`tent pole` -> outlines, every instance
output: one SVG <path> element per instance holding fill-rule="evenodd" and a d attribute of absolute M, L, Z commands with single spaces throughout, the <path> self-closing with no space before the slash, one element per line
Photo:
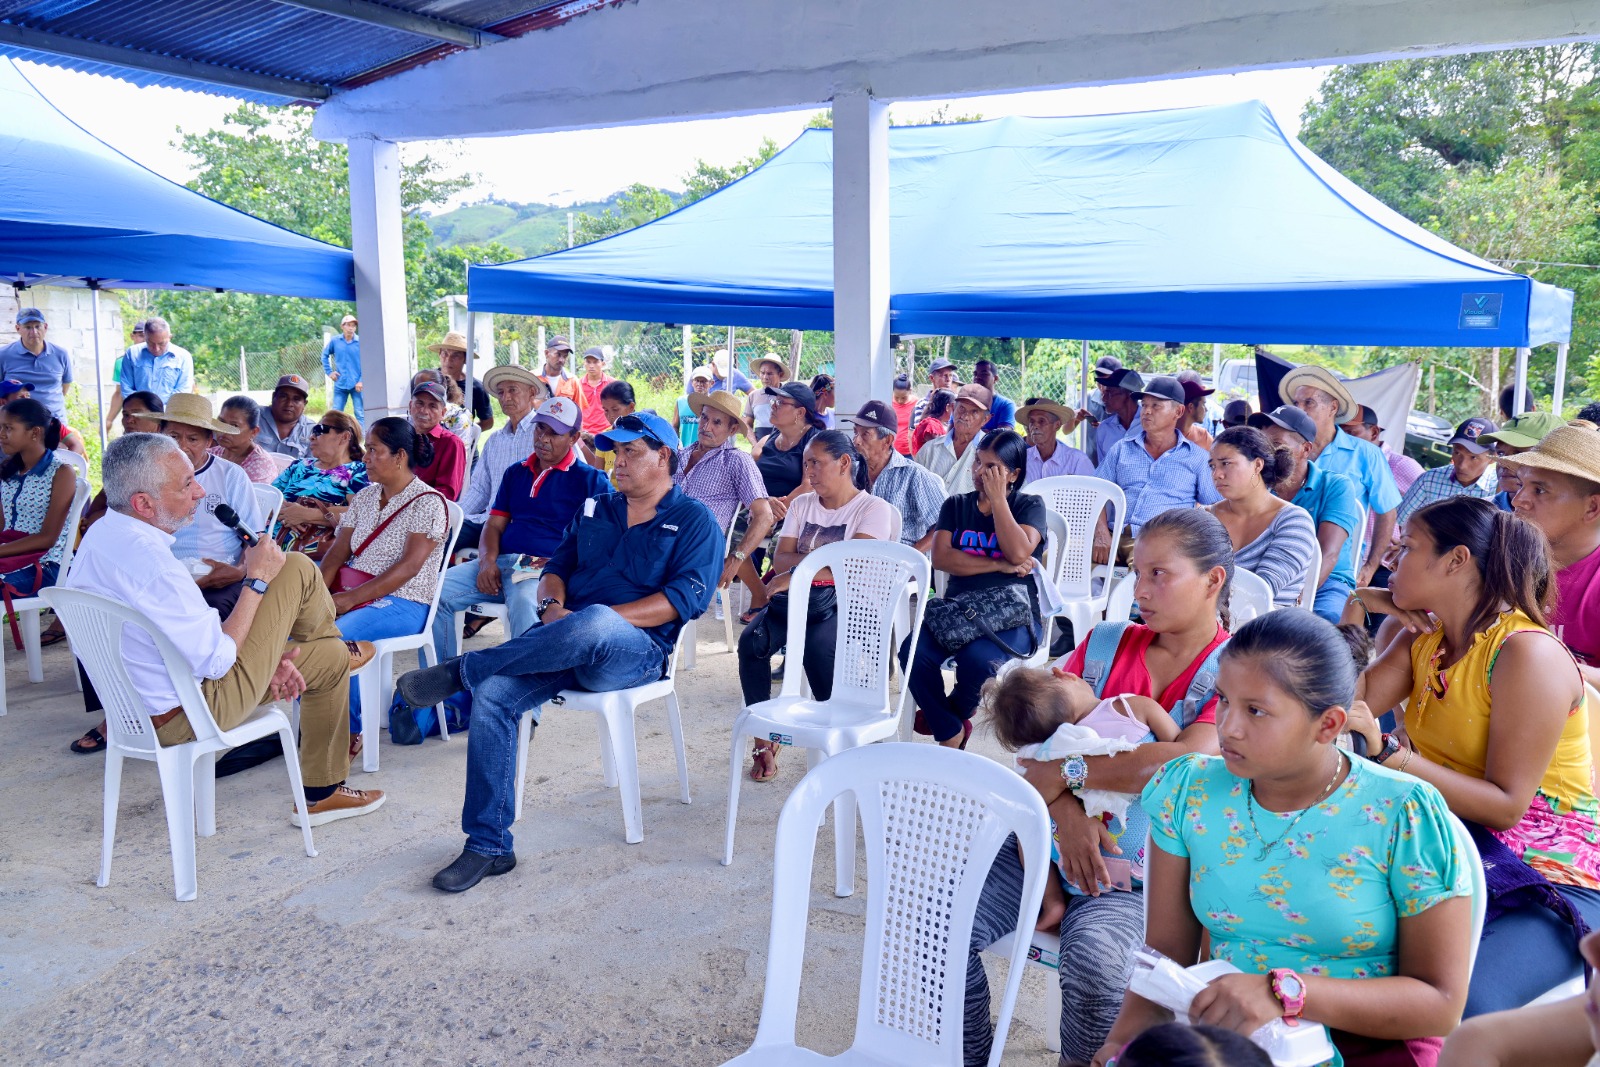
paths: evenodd
<path fill-rule="evenodd" d="M 95 369 L 97 428 L 101 450 L 103 457 L 106 446 L 106 431 L 104 407 L 104 398 L 101 359 L 100 326 L 100 288 L 98 282 L 89 278 L 88 283 L 91 291 L 92 307 L 93 351 Z"/>
<path fill-rule="evenodd" d="M 1223 347 L 1221 343 L 1213 343 L 1212 348 L 1211 377 L 1211 388 L 1216 389 L 1220 376 L 1220 371 L 1222 360 L 1222 349 Z"/>
<path fill-rule="evenodd" d="M 1568 342 L 1561 342 L 1557 347 L 1555 375 L 1552 404 L 1552 412 L 1560 416 L 1563 408 L 1569 346 Z"/>
<path fill-rule="evenodd" d="M 1514 390 L 1512 407 L 1514 414 L 1520 415 L 1526 410 L 1527 390 L 1527 374 L 1530 349 L 1526 347 L 1520 347 L 1516 349 L 1515 360 Z"/>
<path fill-rule="evenodd" d="M 1089 341 L 1084 339 L 1081 343 L 1081 354 L 1079 406 L 1086 408 L 1088 402 L 1089 384 Z M 1079 449 L 1088 453 L 1089 435 L 1087 420 L 1082 420 L 1079 425 L 1080 434 Z"/>
<path fill-rule="evenodd" d="M 476 316 L 469 304 L 467 314 L 467 356 L 465 362 L 465 394 L 464 401 L 469 419 L 469 425 L 476 424 L 473 401 L 475 386 L 475 361 L 477 354 Z M 476 447 L 468 447 L 466 451 L 466 467 L 462 484 L 462 492 L 470 482 Z"/>
<path fill-rule="evenodd" d="M 683 325 L 681 334 L 682 338 L 681 347 L 682 353 L 683 387 L 685 394 L 692 392 L 693 355 L 692 346 L 692 328 L 687 325 Z"/>

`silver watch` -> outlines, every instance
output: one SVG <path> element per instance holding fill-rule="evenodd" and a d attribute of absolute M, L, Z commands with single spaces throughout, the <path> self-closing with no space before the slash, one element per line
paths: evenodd
<path fill-rule="evenodd" d="M 732 553 L 733 558 L 742 563 L 748 560 L 748 554 L 741 549 L 735 549 Z"/>
<path fill-rule="evenodd" d="M 1062 764 L 1061 775 L 1069 790 L 1075 793 L 1083 789 L 1086 784 L 1088 770 L 1086 759 L 1081 755 L 1072 755 L 1065 758 Z"/>

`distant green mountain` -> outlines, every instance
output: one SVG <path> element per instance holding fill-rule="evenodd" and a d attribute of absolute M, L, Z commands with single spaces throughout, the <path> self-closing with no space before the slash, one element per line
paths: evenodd
<path fill-rule="evenodd" d="M 438 245 L 448 247 L 498 241 L 525 256 L 540 254 L 565 244 L 568 212 L 598 215 L 607 210 L 617 208 L 623 195 L 620 191 L 603 201 L 560 206 L 551 204 L 524 204 L 494 199 L 465 205 L 442 213 L 424 216 Z"/>

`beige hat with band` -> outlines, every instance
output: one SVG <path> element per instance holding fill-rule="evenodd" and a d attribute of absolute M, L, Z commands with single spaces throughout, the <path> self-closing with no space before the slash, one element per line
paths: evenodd
<path fill-rule="evenodd" d="M 751 369 L 753 373 L 758 373 L 762 363 L 770 363 L 777 369 L 780 379 L 786 382 L 791 376 L 791 372 L 782 359 L 770 352 L 752 360 Z"/>
<path fill-rule="evenodd" d="M 502 382 L 516 382 L 530 386 L 534 390 L 536 404 L 550 398 L 551 392 L 547 384 L 526 368 L 515 365 L 495 366 L 486 372 L 481 380 L 484 389 L 493 394 Z"/>
<path fill-rule="evenodd" d="M 1581 420 L 1574 420 L 1551 431 L 1532 449 L 1506 458 L 1501 462 L 1513 467 L 1526 466 L 1560 473 L 1589 482 L 1600 483 L 1600 426 Z"/>
<path fill-rule="evenodd" d="M 732 418 L 741 432 L 749 436 L 749 427 L 745 420 L 740 402 L 733 394 L 723 390 L 709 393 L 693 393 L 687 397 L 688 404 L 696 417 L 700 417 L 705 408 L 710 407 Z"/>
<path fill-rule="evenodd" d="M 464 334 L 458 331 L 449 331 L 440 342 L 430 345 L 430 350 L 440 354 L 447 349 L 453 350 L 465 353 L 468 348 L 467 340 Z"/>
<path fill-rule="evenodd" d="M 1035 398 L 1018 409 L 1015 416 L 1016 422 L 1025 425 L 1030 414 L 1035 411 L 1041 411 L 1053 416 L 1067 426 L 1075 425 L 1076 413 L 1056 402 L 1047 398 Z"/>
<path fill-rule="evenodd" d="M 238 428 L 215 419 L 210 401 L 204 397 L 194 393 L 175 393 L 170 397 L 164 412 L 136 412 L 135 417 L 153 420 L 157 422 L 175 422 L 199 427 L 219 434 L 234 435 L 243 432 Z"/>
<path fill-rule="evenodd" d="M 1305 386 L 1311 386 L 1328 393 L 1339 406 L 1334 419 L 1335 423 L 1342 424 L 1360 417 L 1360 408 L 1344 381 L 1323 367 L 1310 365 L 1303 365 L 1294 368 L 1284 376 L 1279 385 L 1279 394 L 1283 403 L 1293 405 L 1295 389 Z"/>

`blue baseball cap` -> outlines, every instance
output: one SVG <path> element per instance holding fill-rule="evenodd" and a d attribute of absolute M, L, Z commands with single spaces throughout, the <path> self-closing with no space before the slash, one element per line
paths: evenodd
<path fill-rule="evenodd" d="M 657 447 L 676 445 L 677 433 L 669 422 L 653 411 L 646 410 L 623 416 L 610 430 L 595 436 L 595 447 L 603 451 L 614 451 L 617 445 L 639 439 L 648 439 Z"/>
<path fill-rule="evenodd" d="M 31 388 L 28 384 L 15 379 L 0 380 L 0 400 L 6 399 L 20 392 Z"/>
<path fill-rule="evenodd" d="M 19 310 L 15 320 L 17 326 L 33 323 L 46 323 L 46 318 L 38 307 L 27 307 Z"/>

